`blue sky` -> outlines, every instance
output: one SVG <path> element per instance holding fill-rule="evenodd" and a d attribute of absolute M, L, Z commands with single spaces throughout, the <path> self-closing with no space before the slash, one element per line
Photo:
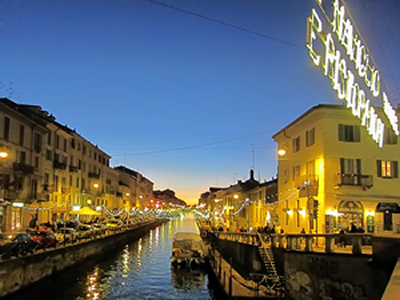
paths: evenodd
<path fill-rule="evenodd" d="M 195 201 L 211 186 L 227 186 L 239 180 L 248 178 L 250 168 L 254 168 L 256 178 L 265 181 L 277 175 L 276 145 L 271 136 L 317 103 L 339 103 L 330 86 L 330 82 L 310 60 L 305 46 L 306 34 L 306 19 L 312 8 L 318 6 L 314 0 L 200 0 L 105 0 L 93 1 L 71 0 L 2 0 L 0 4 L 0 94 L 19 103 L 38 104 L 55 116 L 59 122 L 77 130 L 80 134 L 112 156 L 112 165 L 123 164 L 141 173 L 155 183 L 155 189 L 173 188 L 179 198 L 189 202 Z M 347 4 L 375 59 L 389 92 L 390 100 L 394 106 L 398 104 L 400 81 L 398 51 L 400 43 L 400 0 L 346 0 Z"/>

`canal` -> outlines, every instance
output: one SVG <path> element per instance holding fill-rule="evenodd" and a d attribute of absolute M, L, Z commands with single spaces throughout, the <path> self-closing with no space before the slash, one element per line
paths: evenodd
<path fill-rule="evenodd" d="M 58 275 L 46 280 L 7 299 L 13 300 L 22 299 L 38 300 L 55 299 L 59 300 L 108 299 L 183 299 L 194 299 L 198 300 L 207 299 L 219 299 L 215 291 L 207 273 L 198 271 L 194 274 L 186 271 L 171 269 L 170 260 L 172 249 L 173 234 L 178 231 L 191 231 L 195 229 L 195 221 L 190 217 L 175 219 L 156 228 L 139 239 L 126 244 L 123 248 L 73 267 Z"/>

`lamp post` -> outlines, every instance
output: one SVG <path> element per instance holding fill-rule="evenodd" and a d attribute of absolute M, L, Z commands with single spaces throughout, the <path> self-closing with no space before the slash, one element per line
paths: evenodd
<path fill-rule="evenodd" d="M 0 146 L 0 166 L 2 169 L 4 168 L 3 163 L 8 158 L 9 154 L 9 149 L 7 146 L 1 145 Z M 4 187 L 5 181 L 5 177 L 3 176 L 2 175 L 1 180 L 4 182 L 0 182 L 0 186 L 3 191 L 5 191 L 6 187 L 5 185 Z M 5 230 L 3 222 L 4 222 L 4 219 L 0 219 L 0 230 L 4 231 Z M 5 207 L 4 206 L 0 206 L 0 208 L 4 214 Z M 4 193 L 3 193 L 4 195 L 6 194 Z"/>

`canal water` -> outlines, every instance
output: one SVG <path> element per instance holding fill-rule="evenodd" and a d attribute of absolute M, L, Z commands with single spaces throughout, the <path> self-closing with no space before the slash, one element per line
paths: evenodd
<path fill-rule="evenodd" d="M 126 245 L 121 249 L 101 257 L 96 258 L 72 268 L 11 297 L 10 300 L 24 299 L 35 300 L 56 300 L 81 300 L 88 299 L 95 300 L 100 299 L 115 300 L 135 299 L 142 300 L 173 299 L 181 300 L 194 299 L 198 300 L 207 299 L 219 299 L 211 281 L 205 272 L 197 271 L 196 273 L 171 269 L 170 258 L 172 250 L 173 234 L 178 231 L 196 231 L 195 220 L 189 215 L 178 219 L 174 219 L 156 228 L 141 238 Z"/>

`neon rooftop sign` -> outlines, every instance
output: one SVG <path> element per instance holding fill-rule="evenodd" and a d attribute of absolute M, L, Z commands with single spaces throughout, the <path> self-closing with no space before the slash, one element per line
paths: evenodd
<path fill-rule="evenodd" d="M 360 36 L 355 29 L 349 17 L 346 16 L 345 7 L 340 5 L 338 0 L 332 0 L 332 12 L 330 20 L 327 13 L 322 6 L 322 0 L 317 0 L 323 14 L 327 22 L 323 24 L 322 20 L 315 9 L 311 9 L 311 14 L 307 20 L 307 39 L 306 46 L 309 51 L 309 55 L 314 64 L 321 67 L 323 74 L 331 79 L 332 88 L 336 91 L 339 99 L 347 102 L 347 107 L 351 110 L 353 115 L 360 119 L 361 125 L 364 126 L 369 134 L 379 147 L 383 147 L 385 132 L 385 124 L 380 117 L 368 97 L 380 98 L 382 102 L 383 111 L 389 121 L 391 128 L 396 135 L 399 135 L 398 122 L 398 118 L 395 109 L 391 106 L 387 94 L 381 90 L 381 83 L 379 71 L 373 63 L 366 46 L 364 45 Z"/>

